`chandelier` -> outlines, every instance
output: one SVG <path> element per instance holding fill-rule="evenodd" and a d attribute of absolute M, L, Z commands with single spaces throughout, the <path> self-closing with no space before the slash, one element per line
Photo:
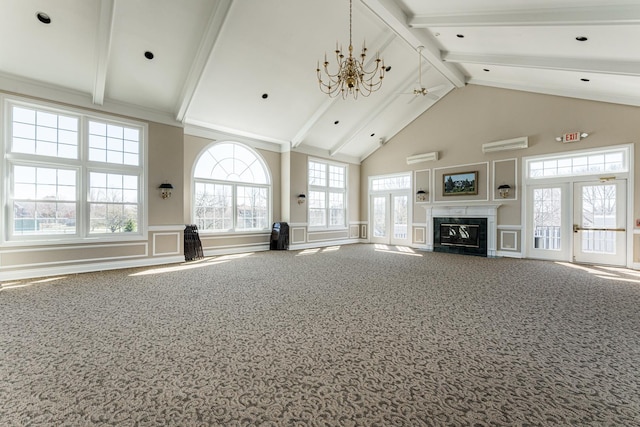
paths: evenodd
<path fill-rule="evenodd" d="M 385 73 L 385 68 L 384 61 L 380 59 L 377 52 L 373 68 L 369 70 L 365 70 L 365 62 L 367 49 L 364 42 L 359 59 L 353 57 L 352 34 L 352 0 L 350 0 L 349 37 L 348 58 L 343 54 L 342 48 L 338 49 L 337 42 L 335 52 L 338 69 L 335 73 L 329 72 L 329 63 L 325 54 L 322 71 L 318 61 L 317 72 L 320 90 L 332 97 L 337 97 L 340 93 L 344 100 L 351 94 L 355 100 L 360 95 L 367 97 L 372 93 L 380 89 Z"/>

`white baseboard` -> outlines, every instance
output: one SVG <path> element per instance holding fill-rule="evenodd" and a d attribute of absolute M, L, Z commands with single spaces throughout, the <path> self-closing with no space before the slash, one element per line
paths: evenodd
<path fill-rule="evenodd" d="M 525 257 L 523 255 L 521 252 L 513 251 L 496 251 L 495 257 L 504 257 L 521 259 Z"/>
<path fill-rule="evenodd" d="M 342 245 L 360 243 L 369 243 L 364 239 L 343 239 L 345 240 L 322 241 L 305 243 L 303 244 L 292 244 L 289 246 L 289 250 L 301 250 L 321 247 L 325 247 Z"/>
<path fill-rule="evenodd" d="M 129 268 L 152 266 L 164 264 L 171 264 L 185 262 L 184 255 L 176 255 L 178 256 L 146 258 L 123 260 L 104 262 L 99 262 L 38 268 L 32 268 L 3 272 L 3 281 L 18 280 L 74 274 Z"/>
<path fill-rule="evenodd" d="M 223 247 L 219 249 L 207 249 L 203 251 L 205 256 L 213 256 L 228 255 L 244 253 L 253 252 L 267 251 L 271 248 L 269 244 L 255 244 L 257 245 L 252 245 L 233 247 Z"/>

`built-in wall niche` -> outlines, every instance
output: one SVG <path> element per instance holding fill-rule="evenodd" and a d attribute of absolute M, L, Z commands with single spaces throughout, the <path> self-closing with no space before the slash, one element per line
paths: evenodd
<path fill-rule="evenodd" d="M 415 203 L 429 203 L 431 195 L 430 192 L 430 169 L 420 170 L 414 171 L 414 197 Z"/>
<path fill-rule="evenodd" d="M 437 203 L 457 204 L 461 202 L 489 201 L 489 162 L 483 162 L 481 163 L 467 164 L 441 168 L 435 168 L 433 174 L 433 192 L 431 200 Z M 454 194 L 448 191 L 445 196 L 444 185 L 444 179 L 449 176 L 466 175 L 472 173 L 476 173 L 475 187 L 477 194 Z"/>
<path fill-rule="evenodd" d="M 505 201 L 514 200 L 518 200 L 517 158 L 511 159 L 499 160 L 493 161 L 493 173 L 492 198 L 496 201 L 500 200 Z M 508 193 L 503 197 L 500 193 L 500 188 L 505 186 L 509 186 Z"/>

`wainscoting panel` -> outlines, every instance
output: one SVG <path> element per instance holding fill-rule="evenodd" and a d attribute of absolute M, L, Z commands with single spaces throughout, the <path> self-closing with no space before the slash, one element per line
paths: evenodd
<path fill-rule="evenodd" d="M 415 243 L 422 244 L 426 243 L 426 227 L 414 227 L 414 235 L 413 242 Z"/>
<path fill-rule="evenodd" d="M 290 228 L 290 244 L 298 244 L 305 243 L 306 241 L 306 227 L 296 227 L 294 228 Z"/>
<path fill-rule="evenodd" d="M 181 242 L 180 244 L 181 233 L 177 232 L 165 232 L 161 233 L 154 233 L 152 243 L 152 252 L 153 256 L 166 255 L 176 255 L 181 253 Z"/>
<path fill-rule="evenodd" d="M 500 250 L 507 251 L 515 251 L 515 252 L 519 251 L 518 244 L 518 232 L 510 230 L 500 230 Z"/>

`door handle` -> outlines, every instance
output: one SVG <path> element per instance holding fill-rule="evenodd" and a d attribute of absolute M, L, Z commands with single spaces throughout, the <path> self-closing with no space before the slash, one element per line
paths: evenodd
<path fill-rule="evenodd" d="M 624 228 L 593 228 L 589 227 L 585 228 L 580 226 L 576 224 L 573 224 L 573 232 L 576 233 L 579 231 L 608 231 L 623 232 L 627 230 Z"/>

